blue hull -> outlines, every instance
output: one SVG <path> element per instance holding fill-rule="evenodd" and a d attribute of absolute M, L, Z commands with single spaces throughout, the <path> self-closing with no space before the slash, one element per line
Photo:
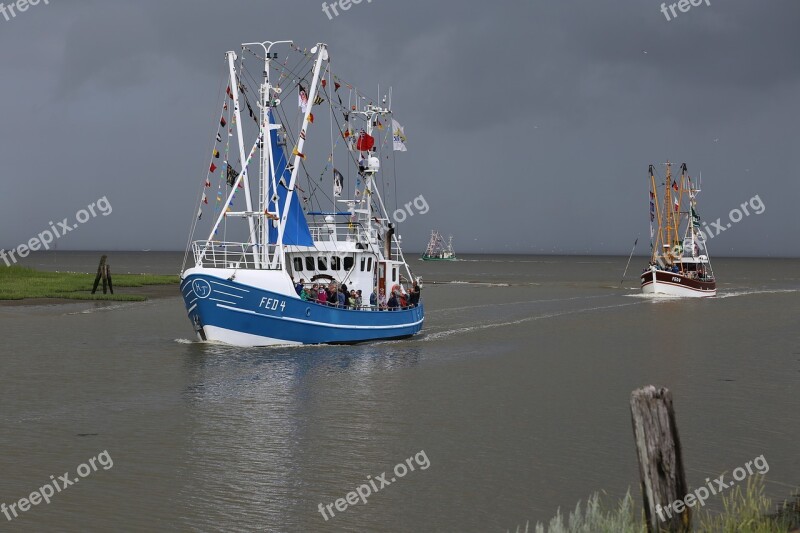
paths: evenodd
<path fill-rule="evenodd" d="M 424 306 L 398 311 L 373 311 L 340 309 L 301 300 L 294 295 L 289 296 L 243 284 L 200 274 L 192 274 L 183 280 L 180 287 L 189 317 L 200 338 L 244 345 L 350 343 L 408 337 L 421 331 L 424 318 Z"/>

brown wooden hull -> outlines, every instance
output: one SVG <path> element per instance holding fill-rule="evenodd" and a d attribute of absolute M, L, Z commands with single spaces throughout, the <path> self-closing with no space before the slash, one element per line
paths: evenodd
<path fill-rule="evenodd" d="M 647 271 L 641 275 L 641 281 L 642 291 L 646 293 L 662 294 L 666 295 L 694 297 L 716 296 L 716 281 L 703 281 L 698 279 L 694 279 L 682 274 L 659 270 L 655 271 Z"/>

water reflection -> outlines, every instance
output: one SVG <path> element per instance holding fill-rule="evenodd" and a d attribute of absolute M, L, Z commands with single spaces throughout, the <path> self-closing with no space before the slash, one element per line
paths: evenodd
<path fill-rule="evenodd" d="M 185 344 L 183 357 L 187 383 L 183 396 L 189 407 L 181 474 L 185 482 L 180 498 L 188 503 L 189 512 L 183 520 L 185 527 L 196 528 L 215 519 L 230 525 L 277 524 L 287 527 L 307 512 L 309 494 L 329 471 L 332 485 L 340 485 L 327 456 L 358 456 L 360 447 L 368 444 L 368 436 L 379 433 L 394 408 L 386 397 L 396 393 L 382 376 L 389 372 L 416 366 L 422 358 L 420 346 L 414 340 L 352 346 L 319 346 L 263 349 L 257 348 L 246 349 L 202 343 Z M 327 444 L 328 450 L 319 450 L 319 441 L 332 433 L 338 436 Z"/>

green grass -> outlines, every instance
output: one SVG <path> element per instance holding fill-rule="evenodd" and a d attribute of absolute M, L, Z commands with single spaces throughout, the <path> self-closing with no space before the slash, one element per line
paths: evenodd
<path fill-rule="evenodd" d="M 18 266 L 0 268 L 0 300 L 19 300 L 29 298 L 59 298 L 81 300 L 144 301 L 146 296 L 128 293 L 122 294 L 102 294 L 102 282 L 98 287 L 98 293 L 92 296 L 91 291 L 96 274 L 45 272 Z M 178 276 L 139 274 L 111 274 L 115 292 L 122 288 L 141 287 L 147 285 L 166 285 L 179 283 Z"/>
<path fill-rule="evenodd" d="M 723 512 L 714 512 L 701 507 L 693 509 L 694 531 L 705 533 L 764 533 L 787 532 L 800 522 L 800 502 L 787 503 L 777 510 L 770 499 L 764 495 L 764 481 L 762 476 L 754 476 L 749 479 L 744 490 L 739 486 L 720 495 L 723 508 Z M 646 533 L 643 510 L 638 510 L 630 492 L 618 503 L 610 507 L 596 493 L 589 497 L 584 507 L 579 501 L 574 511 L 565 516 L 560 511 L 545 525 L 538 522 L 533 530 L 528 523 L 524 528 L 517 527 L 514 533 Z"/>

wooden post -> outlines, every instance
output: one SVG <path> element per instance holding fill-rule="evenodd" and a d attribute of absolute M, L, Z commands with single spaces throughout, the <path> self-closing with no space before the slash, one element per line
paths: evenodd
<path fill-rule="evenodd" d="M 105 266 L 106 272 L 106 276 L 108 283 L 109 290 L 112 295 L 114 294 L 113 285 L 112 281 L 110 265 L 107 263 Z"/>
<path fill-rule="evenodd" d="M 92 292 L 91 294 L 95 294 L 98 287 L 100 281 L 103 279 L 104 291 L 105 294 L 105 267 L 107 259 L 107 255 L 102 255 L 98 268 L 96 277 L 94 281 Z"/>
<path fill-rule="evenodd" d="M 638 458 L 644 507 L 648 531 L 652 533 L 665 531 L 672 532 L 691 532 L 691 510 L 681 502 L 687 494 L 687 487 L 682 459 L 682 452 L 674 412 L 671 392 L 665 388 L 657 388 L 651 385 L 632 392 L 630 402 L 634 435 Z M 681 500 L 677 510 L 671 503 Z"/>

